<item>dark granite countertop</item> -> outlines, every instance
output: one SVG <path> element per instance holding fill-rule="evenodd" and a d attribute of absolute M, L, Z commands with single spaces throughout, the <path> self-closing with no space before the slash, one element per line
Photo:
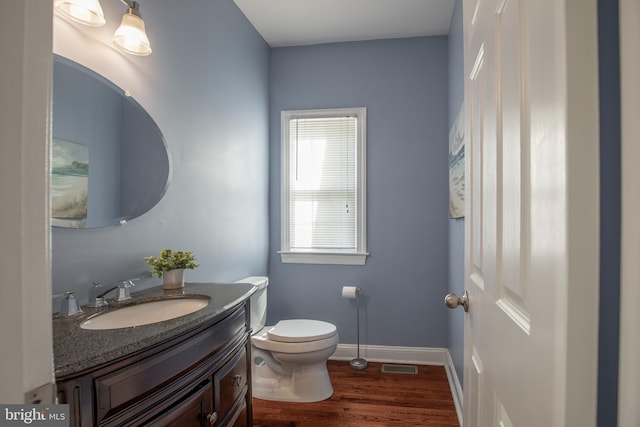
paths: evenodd
<path fill-rule="evenodd" d="M 82 307 L 83 313 L 66 318 L 55 316 L 53 320 L 53 336 L 55 376 L 60 379 L 78 374 L 172 338 L 177 335 L 199 327 L 203 323 L 224 315 L 226 311 L 241 303 L 255 292 L 255 285 L 236 283 L 229 284 L 219 283 L 187 283 L 184 288 L 176 290 L 163 290 L 161 286 L 131 293 L 132 300 L 119 303 L 113 303 L 109 307 L 101 308 Z M 86 330 L 79 327 L 81 323 L 95 313 L 115 310 L 131 305 L 158 300 L 189 297 L 190 296 L 210 297 L 210 302 L 205 308 L 190 314 L 169 320 L 151 324 L 118 329 L 102 330 Z"/>

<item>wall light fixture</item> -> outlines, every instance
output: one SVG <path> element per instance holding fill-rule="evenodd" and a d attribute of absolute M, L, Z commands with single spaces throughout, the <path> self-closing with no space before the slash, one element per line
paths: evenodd
<path fill-rule="evenodd" d="M 150 45 L 145 29 L 145 24 L 140 13 L 140 6 L 138 2 L 129 0 L 121 0 L 127 7 L 127 11 L 123 16 L 121 24 L 114 34 L 113 38 L 113 42 L 117 47 L 126 52 L 134 55 L 145 56 L 150 55 L 152 51 Z"/>
<path fill-rule="evenodd" d="M 70 20 L 81 23 L 85 25 L 96 27 L 105 25 L 105 19 L 102 7 L 101 6 L 99 0 L 55 0 L 54 5 L 56 13 Z"/>
<path fill-rule="evenodd" d="M 137 1 L 129 0 L 121 0 L 121 2 L 127 6 L 127 11 L 123 16 L 121 24 L 114 34 L 112 40 L 114 45 L 124 52 L 135 55 L 142 56 L 150 55 L 152 51 L 148 37 L 145 30 L 145 24 L 140 13 L 140 6 Z M 65 18 L 86 25 L 96 27 L 105 25 L 106 21 L 99 0 L 54 0 L 54 4 L 55 12 Z"/>

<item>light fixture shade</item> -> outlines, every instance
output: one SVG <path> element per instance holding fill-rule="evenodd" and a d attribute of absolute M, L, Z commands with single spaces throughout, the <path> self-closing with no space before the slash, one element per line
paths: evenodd
<path fill-rule="evenodd" d="M 54 4 L 56 12 L 62 16 L 70 20 L 81 23 L 85 25 L 96 27 L 105 25 L 105 17 L 101 6 L 99 0 L 55 0 Z"/>
<path fill-rule="evenodd" d="M 129 11 L 129 12 L 124 15 L 120 26 L 113 35 L 113 43 L 118 47 L 128 53 L 141 56 L 145 56 L 150 55 L 152 51 L 150 45 L 150 43 L 145 31 L 145 24 L 141 17 L 134 14 Z"/>

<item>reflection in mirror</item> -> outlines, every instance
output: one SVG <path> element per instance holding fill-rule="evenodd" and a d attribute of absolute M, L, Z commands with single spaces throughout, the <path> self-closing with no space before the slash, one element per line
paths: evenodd
<path fill-rule="evenodd" d="M 163 196 L 169 183 L 170 163 L 165 141 L 158 127 L 151 117 L 131 96 L 127 96 L 124 91 L 100 75 L 68 59 L 54 54 L 53 89 L 53 137 L 51 153 L 51 187 L 52 226 L 72 228 L 95 228 L 121 224 L 145 213 L 158 203 Z"/>

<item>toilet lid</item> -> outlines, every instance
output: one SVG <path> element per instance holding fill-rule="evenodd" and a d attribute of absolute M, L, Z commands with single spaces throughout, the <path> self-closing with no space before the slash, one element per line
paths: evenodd
<path fill-rule="evenodd" d="M 274 327 L 267 331 L 267 335 L 270 340 L 282 342 L 302 342 L 319 340 L 331 337 L 336 334 L 336 328 L 333 324 L 326 322 L 314 320 L 300 319 L 280 320 Z"/>

